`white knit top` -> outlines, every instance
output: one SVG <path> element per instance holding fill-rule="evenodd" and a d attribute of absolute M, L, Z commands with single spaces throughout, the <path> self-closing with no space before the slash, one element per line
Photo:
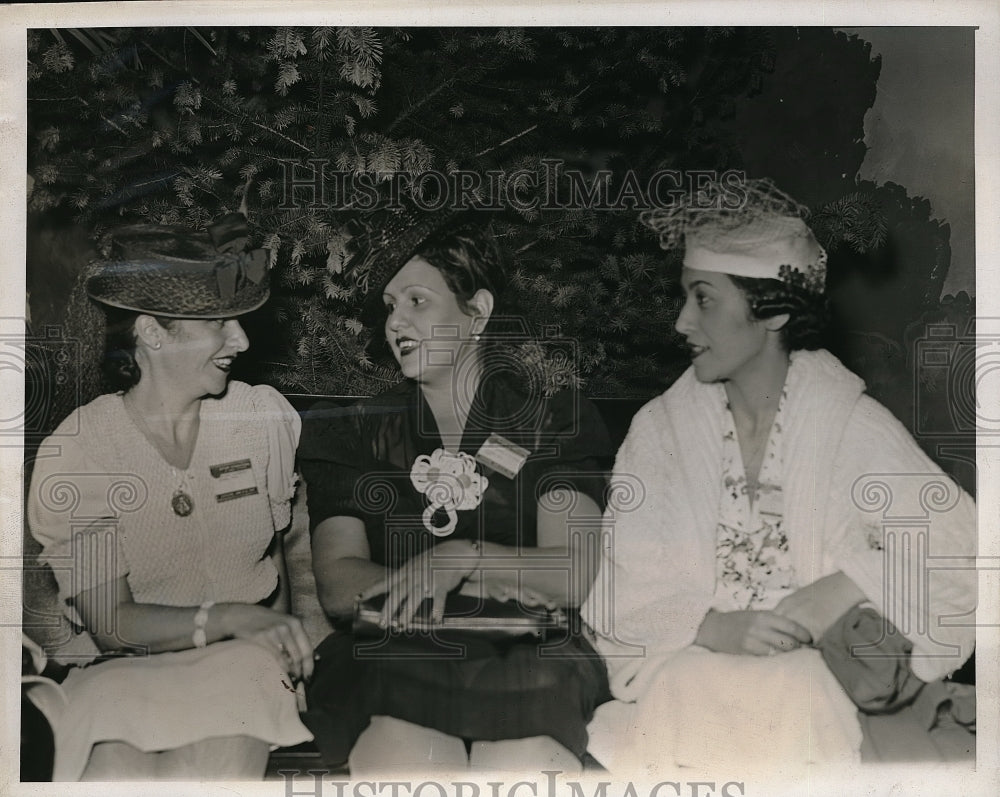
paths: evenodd
<path fill-rule="evenodd" d="M 198 439 L 188 468 L 182 472 L 167 463 L 128 416 L 121 394 L 106 394 L 72 413 L 40 447 L 30 486 L 28 517 L 31 533 L 43 546 L 42 560 L 52 566 L 63 602 L 84 591 L 125 575 L 136 602 L 189 607 L 207 600 L 256 602 L 268 596 L 276 586 L 277 570 L 266 552 L 276 531 L 288 525 L 294 485 L 293 463 L 300 427 L 299 416 L 274 388 L 231 382 L 225 397 L 202 400 Z M 172 509 L 171 498 L 181 489 L 193 500 L 193 511 L 183 518 Z"/>

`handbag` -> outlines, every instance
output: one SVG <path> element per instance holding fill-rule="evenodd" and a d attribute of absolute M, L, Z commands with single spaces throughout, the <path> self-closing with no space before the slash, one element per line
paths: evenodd
<path fill-rule="evenodd" d="M 833 624 L 822 637 L 818 645 L 826 665 L 858 708 L 869 714 L 884 714 L 896 712 L 914 700 L 924 684 L 912 671 L 909 663 L 913 646 L 888 619 L 884 618 L 874 609 L 859 604 L 850 609 Z"/>
<path fill-rule="evenodd" d="M 381 612 L 386 596 L 382 594 L 363 601 L 356 602 L 352 629 L 355 635 L 365 637 L 414 634 L 432 636 L 444 639 L 458 635 L 473 634 L 484 638 L 505 639 L 529 636 L 543 641 L 555 632 L 565 633 L 568 628 L 568 617 L 562 609 L 551 610 L 542 606 L 526 606 L 516 601 L 503 601 L 455 592 L 447 596 L 444 614 L 440 621 L 434 621 L 432 614 L 432 598 L 424 599 L 406 631 L 380 627 Z"/>

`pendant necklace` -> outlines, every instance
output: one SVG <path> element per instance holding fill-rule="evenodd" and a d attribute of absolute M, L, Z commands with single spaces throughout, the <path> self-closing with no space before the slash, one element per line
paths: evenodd
<path fill-rule="evenodd" d="M 181 474 L 178 485 L 173 494 L 171 500 L 171 506 L 175 514 L 181 517 L 186 517 L 190 515 L 194 508 L 193 498 L 183 489 L 186 474 Z M 175 479 L 178 479 L 177 470 L 172 466 L 171 468 Z"/>
<path fill-rule="evenodd" d="M 188 517 L 193 512 L 194 504 L 192 496 L 185 490 L 186 470 L 179 475 L 176 467 L 168 462 L 177 486 L 170 500 L 172 510 L 178 517 Z M 123 400 L 126 410 L 132 419 L 137 422 L 141 432 L 147 439 L 162 455 L 162 451 L 144 418 L 131 407 L 128 402 Z"/>

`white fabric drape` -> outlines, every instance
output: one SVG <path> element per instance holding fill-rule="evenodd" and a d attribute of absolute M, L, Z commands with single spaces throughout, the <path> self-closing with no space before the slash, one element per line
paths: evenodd
<path fill-rule="evenodd" d="M 678 764 L 678 737 L 696 758 L 715 760 L 761 736 L 760 728 L 740 724 L 738 718 L 785 707 L 784 718 L 769 716 L 771 752 L 783 727 L 799 737 L 784 740 L 796 747 L 811 719 L 816 734 L 805 759 L 831 761 L 845 756 L 844 744 L 857 748 L 861 733 L 841 726 L 850 706 L 813 649 L 766 659 L 710 653 L 692 646 L 698 629 L 709 608 L 729 609 L 715 597 L 716 538 L 722 465 L 724 390 L 720 384 L 699 384 L 690 368 L 671 389 L 639 410 L 616 460 L 610 504 L 605 516 L 605 546 L 601 572 L 582 613 L 598 635 L 597 646 L 607 662 L 615 702 L 601 708 L 591 730 L 591 751 L 601 760 L 642 738 L 656 740 L 648 754 Z M 783 426 L 784 526 L 800 586 L 840 570 L 914 643 L 913 670 L 923 680 L 934 680 L 956 669 L 972 652 L 975 630 L 970 618 L 975 606 L 975 508 L 972 500 L 940 472 L 887 409 L 863 394 L 864 384 L 827 351 L 792 353 Z M 910 507 L 907 529 L 915 545 L 898 544 L 901 525 L 892 525 L 893 507 Z M 906 589 L 886 576 L 913 575 Z M 951 616 L 966 616 L 966 624 L 948 623 Z M 927 573 L 947 557 L 947 568 Z M 669 739 L 669 727 L 685 729 Z"/>

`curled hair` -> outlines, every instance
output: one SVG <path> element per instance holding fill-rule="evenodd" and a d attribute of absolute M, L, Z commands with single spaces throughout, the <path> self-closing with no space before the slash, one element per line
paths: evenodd
<path fill-rule="evenodd" d="M 136 344 L 135 321 L 141 314 L 135 311 L 105 306 L 107 323 L 105 335 L 105 348 L 101 368 L 106 385 L 114 391 L 122 391 L 126 392 L 139 382 L 141 375 L 141 370 L 135 358 Z M 173 320 L 164 317 L 154 316 L 160 325 L 169 329 L 173 324 Z"/>
<path fill-rule="evenodd" d="M 752 319 L 761 320 L 788 313 L 789 320 L 780 330 L 781 344 L 786 351 L 813 350 L 825 347 L 825 337 L 830 316 L 828 303 L 825 297 L 784 283 L 775 279 L 752 278 L 727 275 L 746 297 Z"/>
<path fill-rule="evenodd" d="M 443 232 L 424 243 L 415 253 L 435 267 L 442 275 L 449 288 L 455 295 L 460 308 L 466 313 L 470 312 L 469 302 L 478 290 L 485 289 L 493 295 L 495 303 L 499 304 L 507 282 L 507 275 L 503 256 L 492 232 L 484 228 L 473 226 L 464 226 Z"/>

